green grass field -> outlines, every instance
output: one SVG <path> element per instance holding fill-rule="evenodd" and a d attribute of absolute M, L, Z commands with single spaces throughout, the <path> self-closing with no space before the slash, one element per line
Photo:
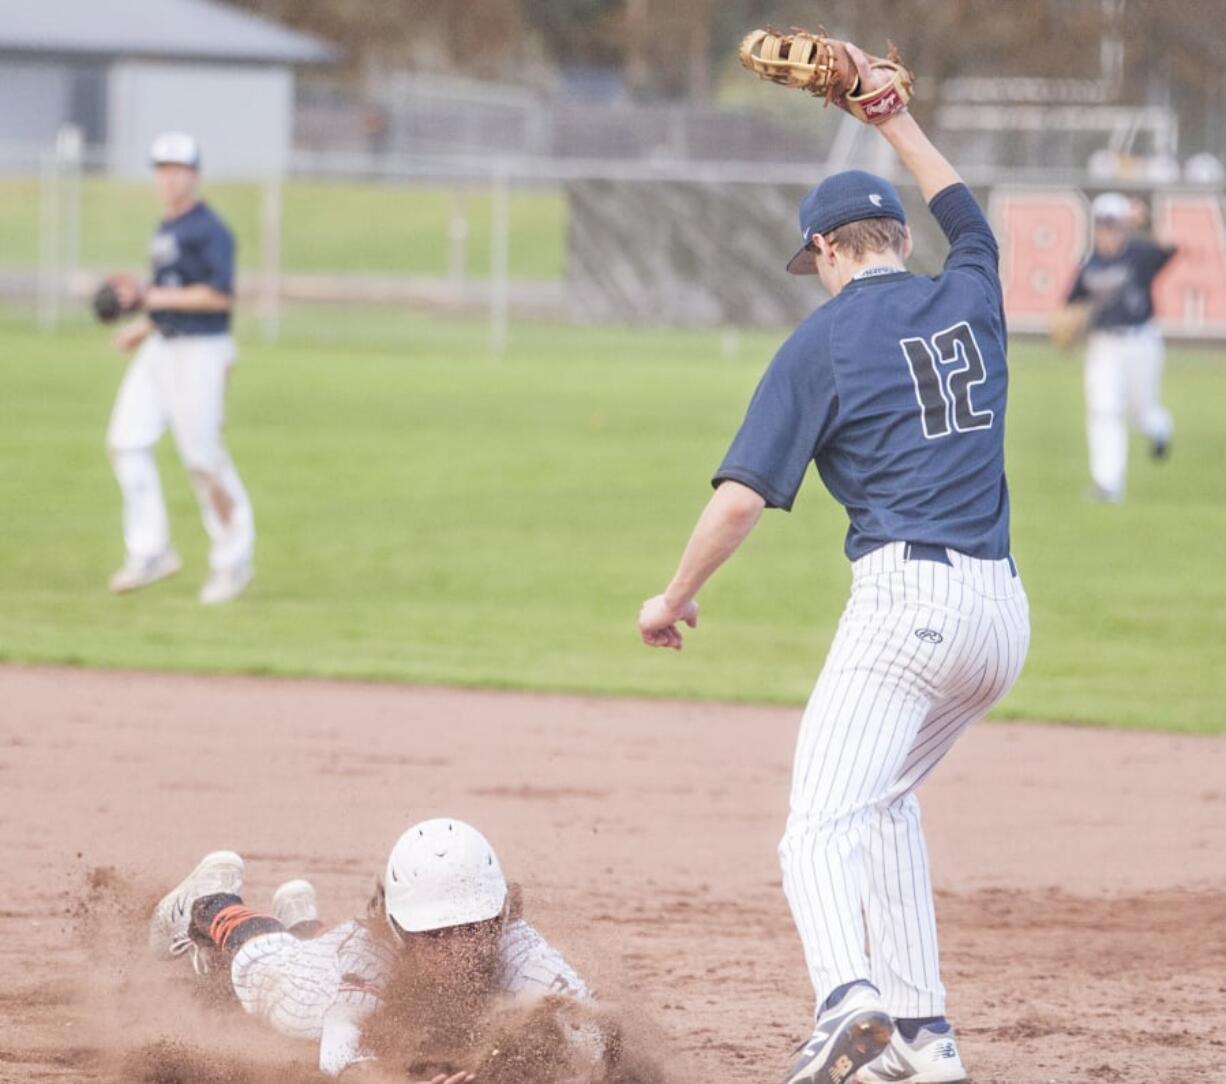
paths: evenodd
<path fill-rule="evenodd" d="M 285 272 L 440 276 L 447 273 L 450 244 L 447 231 L 456 206 L 452 190 L 434 186 L 294 180 L 283 187 L 282 260 Z M 152 185 L 89 175 L 82 182 L 80 208 L 80 263 L 90 269 L 107 269 L 143 266 L 148 240 L 160 216 Z M 550 280 L 562 277 L 566 239 L 566 202 L 558 190 L 516 189 L 510 196 L 508 252 L 511 273 L 517 277 Z M 39 183 L 37 179 L 0 177 L 0 267 L 37 265 L 39 247 Z M 219 182 L 206 185 L 204 194 L 237 233 L 240 266 L 260 266 L 260 188 L 251 183 Z M 473 278 L 487 277 L 490 263 L 491 201 L 487 191 L 477 188 L 462 198 L 468 222 L 467 271 Z"/>
<path fill-rule="evenodd" d="M 778 335 L 745 336 L 739 361 L 724 360 L 716 334 L 517 325 L 506 360 L 487 358 L 483 326 L 404 315 L 363 343 L 337 313 L 317 313 L 289 323 L 293 339 L 274 348 L 247 343 L 232 386 L 230 444 L 255 500 L 260 536 L 257 579 L 244 601 L 218 611 L 201 610 L 194 597 L 204 571 L 204 543 L 187 482 L 169 447 L 162 447 L 163 476 L 186 574 L 144 594 L 116 600 L 105 591 L 106 577 L 121 558 L 118 495 L 103 452 L 104 425 L 123 366 L 101 333 L 75 330 L 43 338 L 12 323 L 0 324 L 0 365 L 5 393 L 0 411 L 0 658 L 93 665 L 296 674 L 799 703 L 811 687 L 846 595 L 849 571 L 841 554 L 843 515 L 811 475 L 793 514 L 773 513 L 703 595 L 704 621 L 680 656 L 639 646 L 634 621 L 639 602 L 667 579 L 755 380 Z M 1226 525 L 1226 437 L 1221 420 L 1226 368 L 1212 351 L 1174 350 L 1166 389 L 1180 427 L 1173 461 L 1156 467 L 1135 446 L 1129 502 L 1117 508 L 1086 505 L 1079 364 L 1036 345 L 1017 343 L 1009 434 L 1015 549 L 1032 599 L 1035 641 L 1027 670 L 1002 715 L 1199 731 L 1226 731 L 1226 578 L 1220 568 Z"/>

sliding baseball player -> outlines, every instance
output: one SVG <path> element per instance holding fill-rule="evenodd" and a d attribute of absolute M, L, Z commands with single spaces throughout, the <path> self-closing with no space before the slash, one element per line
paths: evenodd
<path fill-rule="evenodd" d="M 243 1008 L 286 1035 L 318 1042 L 320 1070 L 346 1081 L 404 1082 L 404 1078 L 381 1067 L 363 1047 L 362 1024 L 380 1005 L 393 970 L 407 963 L 438 991 L 440 1001 L 459 996 L 470 1001 L 489 991 L 523 1000 L 553 995 L 588 1000 L 588 988 L 557 951 L 517 913 L 493 847 L 477 829 L 457 819 L 441 818 L 417 823 L 405 831 L 393 847 L 369 917 L 325 929 L 319 921 L 314 891 L 309 881 L 289 881 L 276 892 L 270 914 L 254 910 L 242 899 L 244 860 L 231 850 L 211 853 L 157 905 L 150 926 L 150 947 L 162 960 L 190 954 L 197 972 L 228 967 L 233 990 Z M 570 1027 L 566 1035 L 582 1064 L 603 1067 L 604 1039 L 590 1020 Z M 436 1084 L 465 1084 L 473 1075 L 464 1071 L 434 1079 Z"/>

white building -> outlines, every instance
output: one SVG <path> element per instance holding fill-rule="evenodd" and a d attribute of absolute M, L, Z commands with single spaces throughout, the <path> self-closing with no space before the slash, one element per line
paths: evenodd
<path fill-rule="evenodd" d="M 330 63 L 338 57 L 334 48 L 316 39 L 211 0 L 0 0 L 0 144 L 9 160 L 28 159 L 32 148 L 49 146 L 64 125 L 76 125 L 90 148 L 99 148 L 114 173 L 145 174 L 149 142 L 160 131 L 175 129 L 192 132 L 202 142 L 206 169 L 211 176 L 260 176 L 283 171 L 293 139 L 294 66 Z"/>

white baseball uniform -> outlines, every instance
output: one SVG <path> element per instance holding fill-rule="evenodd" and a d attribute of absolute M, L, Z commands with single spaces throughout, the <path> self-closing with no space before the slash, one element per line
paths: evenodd
<path fill-rule="evenodd" d="M 1085 369 L 1085 390 L 1090 474 L 1095 484 L 1105 495 L 1118 497 L 1124 494 L 1126 478 L 1129 424 L 1154 444 L 1166 444 L 1172 439 L 1174 427 L 1171 413 L 1161 404 L 1160 389 L 1165 350 L 1161 332 L 1152 320 L 1135 327 L 1093 331 L 1088 336 Z"/>
<path fill-rule="evenodd" d="M 1090 473 L 1097 490 L 1108 499 L 1121 499 L 1125 491 L 1129 422 L 1158 449 L 1170 443 L 1174 421 L 1159 399 L 1165 352 L 1161 333 L 1153 318 L 1152 282 L 1176 251 L 1136 237 L 1111 257 L 1093 251 L 1081 269 L 1068 298 L 1073 302 L 1088 300 L 1092 309 L 1085 368 L 1086 423 Z"/>
<path fill-rule="evenodd" d="M 148 336 L 129 365 L 115 402 L 107 434 L 108 448 L 124 501 L 123 522 L 128 559 L 138 562 L 162 555 L 170 546 L 168 521 L 153 450 L 168 426 L 172 431 L 181 460 L 190 473 L 211 545 L 210 566 L 213 571 L 231 571 L 252 561 L 255 536 L 254 518 L 249 498 L 222 440 L 227 382 L 237 352 L 230 331 L 230 313 L 157 310 L 149 315 L 156 329 Z M 181 216 L 162 222 L 151 244 L 154 286 L 179 287 L 206 284 L 222 294 L 233 294 L 235 253 L 233 236 L 218 216 L 204 203 L 197 203 Z"/>
<path fill-rule="evenodd" d="M 250 501 L 222 440 L 226 388 L 229 370 L 237 355 L 230 335 L 212 335 L 164 337 L 156 331 L 146 339 L 129 365 L 115 402 L 107 434 L 107 442 L 124 499 L 124 539 L 129 557 L 139 560 L 155 557 L 170 547 L 169 524 L 153 449 L 169 425 L 180 457 L 191 476 L 211 543 L 210 566 L 214 571 L 232 568 L 252 559 L 255 537 L 254 517 Z M 222 521 L 212 487 L 222 487 L 229 504 L 228 522 Z"/>
<path fill-rule="evenodd" d="M 368 1059 L 360 1050 L 361 1021 L 376 1008 L 395 959 L 396 946 L 354 920 L 305 941 L 283 930 L 255 936 L 241 946 L 230 965 L 233 988 L 246 1011 L 266 1021 L 284 1035 L 320 1041 L 320 1069 L 333 1077 L 355 1062 Z M 559 993 L 584 1000 L 591 995 L 580 977 L 531 925 L 522 920 L 513 920 L 504 929 L 495 990 L 520 998 Z"/>

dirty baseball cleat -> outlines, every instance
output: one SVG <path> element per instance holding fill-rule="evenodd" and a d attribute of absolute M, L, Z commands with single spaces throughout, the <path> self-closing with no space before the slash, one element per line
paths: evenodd
<path fill-rule="evenodd" d="M 1151 441 L 1150 448 L 1150 455 L 1153 460 L 1157 462 L 1161 462 L 1167 460 L 1170 454 L 1170 440 L 1157 438 Z"/>
<path fill-rule="evenodd" d="M 197 972 L 201 970 L 199 946 L 190 936 L 193 906 L 197 900 L 214 895 L 238 896 L 241 892 L 244 870 L 243 858 L 233 851 L 217 851 L 206 855 L 192 872 L 159 902 L 151 919 L 149 931 L 149 946 L 159 959 L 170 959 L 191 951 Z"/>
<path fill-rule="evenodd" d="M 177 574 L 182 568 L 182 561 L 175 551 L 169 549 L 153 557 L 141 559 L 128 558 L 122 567 L 113 574 L 109 581 L 109 590 L 116 594 L 129 593 L 148 586 Z"/>
<path fill-rule="evenodd" d="M 321 927 L 319 916 L 316 891 L 312 883 L 302 878 L 283 883 L 275 892 L 272 901 L 272 916 L 291 933 L 301 937 L 312 937 Z"/>
<path fill-rule="evenodd" d="M 253 577 L 254 571 L 250 563 L 245 563 L 232 568 L 212 571 L 200 591 L 199 602 L 204 605 L 218 605 L 237 599 L 243 593 Z"/>
<path fill-rule="evenodd" d="M 838 989 L 826 1002 L 818 1018 L 813 1036 L 800 1048 L 783 1084 L 852 1084 L 857 1070 L 877 1058 L 890 1043 L 893 1024 L 881 1001 L 877 989 L 863 980 Z"/>
<path fill-rule="evenodd" d="M 859 1084 L 967 1084 L 967 1074 L 959 1054 L 952 1026 L 941 1017 L 922 1022 L 896 1021 L 894 1033 L 889 1044 L 878 1058 L 859 1070 L 855 1080 Z"/>

